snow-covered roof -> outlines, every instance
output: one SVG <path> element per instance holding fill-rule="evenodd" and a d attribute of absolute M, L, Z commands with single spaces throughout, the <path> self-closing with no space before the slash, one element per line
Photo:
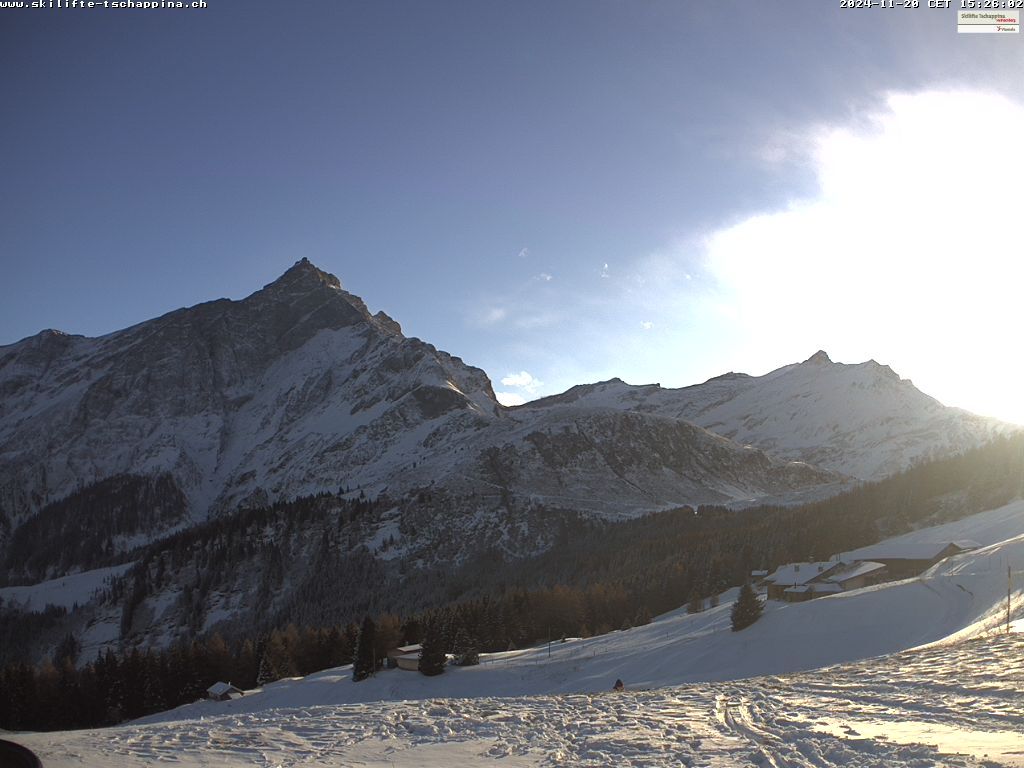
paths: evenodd
<path fill-rule="evenodd" d="M 422 644 L 411 644 L 390 649 L 387 653 L 387 656 L 392 659 L 396 659 L 405 656 L 418 654 L 422 649 Z"/>
<path fill-rule="evenodd" d="M 804 584 L 831 571 L 841 564 L 837 561 L 829 562 L 801 563 L 793 563 L 781 566 L 765 579 L 779 586 Z"/>
<path fill-rule="evenodd" d="M 972 550 L 981 547 L 978 543 L 968 539 L 961 539 L 956 541 L 899 541 L 885 542 L 860 549 L 848 554 L 847 558 L 854 558 L 858 560 L 878 560 L 891 559 L 928 560 L 937 557 L 941 552 L 952 544 L 961 550 Z"/>
<path fill-rule="evenodd" d="M 876 572 L 887 567 L 883 564 L 871 561 L 858 561 L 851 563 L 843 563 L 843 567 L 837 570 L 826 577 L 827 581 L 839 584 L 858 577 Z"/>
<path fill-rule="evenodd" d="M 971 539 L 958 539 L 951 542 L 962 550 L 967 551 L 978 549 L 982 547 L 980 543 Z"/>
<path fill-rule="evenodd" d="M 228 693 L 240 691 L 239 689 L 229 683 L 221 682 L 217 682 L 209 687 L 207 690 L 208 695 L 213 696 L 221 696 Z"/>
<path fill-rule="evenodd" d="M 751 570 L 751 576 L 757 578 L 766 577 L 768 574 L 768 570 Z"/>

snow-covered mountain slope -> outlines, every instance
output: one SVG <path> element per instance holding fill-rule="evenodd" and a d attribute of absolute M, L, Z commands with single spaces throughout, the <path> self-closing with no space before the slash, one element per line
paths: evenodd
<path fill-rule="evenodd" d="M 343 290 L 338 280 L 303 259 L 274 282 L 242 301 L 219 300 L 181 310 L 95 340 L 47 331 L 0 350 L 0 506 L 18 516 L 92 482 L 117 474 L 171 472 L 199 514 L 214 506 L 378 480 L 402 461 L 433 431 L 451 421 L 464 426 L 495 418 L 498 409 L 487 375 L 421 341 L 404 337 L 396 323 L 381 313 L 371 316 L 361 300 Z"/>
<path fill-rule="evenodd" d="M 596 637 L 546 647 L 483 656 L 479 667 L 453 668 L 436 679 L 392 669 L 358 684 L 350 682 L 346 668 L 268 686 L 262 692 L 232 703 L 232 712 L 256 711 L 275 706 L 294 706 L 303 685 L 308 685 L 308 704 L 342 704 L 376 700 L 601 692 L 619 677 L 637 689 L 697 682 L 731 680 L 761 675 L 793 673 L 897 652 L 932 643 L 977 636 L 1000 628 L 1004 622 L 1008 563 L 1024 564 L 1024 500 L 1003 507 L 890 540 L 894 543 L 962 539 L 971 539 L 982 545 L 980 549 L 946 559 L 919 577 L 798 603 L 768 601 L 761 620 L 740 633 L 730 631 L 730 611 L 737 589 L 727 592 L 717 607 L 692 615 L 681 609 L 656 618 L 651 624 Z M 1024 574 L 1020 574 L 1013 595 L 1014 616 L 1024 613 Z M 178 709 L 184 717 L 217 711 L 218 704 L 198 703 L 195 710 Z"/>
<path fill-rule="evenodd" d="M 130 563 L 87 571 L 27 586 L 0 587 L 0 600 L 9 605 L 14 604 L 24 606 L 26 610 L 42 611 L 48 604 L 71 610 L 75 605 L 85 605 L 95 598 L 109 583 L 111 578 L 122 575 L 130 567 Z"/>
<path fill-rule="evenodd" d="M 511 493 L 555 507 L 589 510 L 610 518 L 634 515 L 638 512 L 681 505 L 717 504 L 787 493 L 837 482 L 837 476 L 800 462 L 780 461 L 759 450 L 742 446 L 687 422 L 665 416 L 574 404 L 540 410 L 513 410 L 468 440 L 468 461 L 459 457 L 444 484 L 452 490 L 477 493 L 484 497 Z"/>
<path fill-rule="evenodd" d="M 84 757 L 116 767 L 169 758 L 185 765 L 245 766 L 256 757 L 275 764 L 302 761 L 373 765 L 630 765 L 955 766 L 1022 765 L 1024 684 L 1019 661 L 1024 635 L 1001 635 L 1006 585 L 1005 565 L 1024 561 L 1024 501 L 901 538 L 905 542 L 971 537 L 984 547 L 940 563 L 922 577 L 798 604 L 772 604 L 760 621 L 738 634 L 728 631 L 729 600 L 702 614 L 670 613 L 645 626 L 594 638 L 484 657 L 479 667 L 451 668 L 437 678 L 392 669 L 357 684 L 346 667 L 273 683 L 230 702 L 201 701 L 110 730 L 16 736 L 52 766 L 79 765 Z M 1013 616 L 1020 617 L 1024 603 L 1018 580 L 1012 600 Z M 608 693 L 616 677 L 626 681 L 626 693 Z"/>
<path fill-rule="evenodd" d="M 730 372 L 702 384 L 668 390 L 657 385 L 631 386 L 618 379 L 596 384 L 577 386 L 560 395 L 535 401 L 519 408 L 532 410 L 573 403 L 658 414 L 686 420 L 740 443 L 753 445 L 779 458 L 802 461 L 860 479 L 877 479 L 906 468 L 918 459 L 960 452 L 1016 427 L 943 405 L 885 366 L 872 361 L 854 365 L 835 363 L 821 350 L 802 363 L 785 366 L 759 377 Z"/>
<path fill-rule="evenodd" d="M 394 493 L 435 484 L 484 493 L 495 491 L 560 498 L 562 505 L 605 514 L 634 513 L 676 504 L 729 501 L 796 491 L 836 480 L 827 472 L 776 460 L 658 413 L 624 415 L 617 409 L 578 408 L 523 412 L 512 417 L 497 403 L 486 374 L 420 340 L 404 337 L 398 324 L 382 313 L 371 315 L 361 299 L 343 290 L 339 280 L 302 260 L 275 281 L 242 301 L 218 300 L 176 312 L 94 340 L 49 331 L 0 349 L 0 508 L 15 525 L 50 502 L 111 476 L 168 474 L 184 492 L 192 517 L 346 486 Z"/>

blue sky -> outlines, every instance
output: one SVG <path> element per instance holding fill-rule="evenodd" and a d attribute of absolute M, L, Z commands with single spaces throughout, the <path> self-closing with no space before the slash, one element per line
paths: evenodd
<path fill-rule="evenodd" d="M 999 152 L 1017 149 L 1024 121 L 1022 37 L 956 34 L 955 10 L 839 9 L 837 0 L 466 2 L 209 2 L 203 10 L 7 10 L 0 19 L 0 267 L 0 345 L 51 327 L 97 336 L 176 308 L 218 297 L 242 298 L 306 256 L 413 334 L 484 368 L 509 402 L 608 377 L 680 387 L 732 369 L 758 374 L 826 348 L 835 361 L 883 361 L 946 403 L 1023 422 L 1014 310 L 1022 269 L 1015 223 L 1021 162 Z"/>

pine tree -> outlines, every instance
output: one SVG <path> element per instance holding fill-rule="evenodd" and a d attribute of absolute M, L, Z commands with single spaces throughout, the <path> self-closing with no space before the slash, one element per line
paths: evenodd
<path fill-rule="evenodd" d="M 444 666 L 447 660 L 443 637 L 443 629 L 435 616 L 427 625 L 420 655 L 419 664 L 419 671 L 423 674 L 429 676 L 440 675 L 444 670 Z"/>
<path fill-rule="evenodd" d="M 259 666 L 257 684 L 261 685 L 288 677 L 296 676 L 298 672 L 287 639 L 288 635 L 275 629 L 264 644 Z"/>
<path fill-rule="evenodd" d="M 740 631 L 756 622 L 761 616 L 763 606 L 750 584 L 746 582 L 742 587 L 736 602 L 733 606 L 731 614 L 731 621 L 732 631 Z"/>
<path fill-rule="evenodd" d="M 358 682 L 364 680 L 375 672 L 375 664 L 374 649 L 376 629 L 373 620 L 367 615 L 364 619 L 361 626 L 356 644 L 353 666 L 353 681 Z"/>
<path fill-rule="evenodd" d="M 464 627 L 459 627 L 456 633 L 453 649 L 454 663 L 458 666 L 471 666 L 479 664 L 479 649 L 478 644 Z"/>
<path fill-rule="evenodd" d="M 252 688 L 256 683 L 260 658 L 257 654 L 255 645 L 251 639 L 246 639 L 243 643 L 233 666 L 233 671 L 229 676 L 230 680 L 244 689 Z"/>
<path fill-rule="evenodd" d="M 55 649 L 53 658 L 58 665 L 63 664 L 64 660 L 69 660 L 73 666 L 78 658 L 79 653 L 81 649 L 81 645 L 71 632 L 68 632 Z"/>
<path fill-rule="evenodd" d="M 355 650 L 358 644 L 359 626 L 353 622 L 351 622 L 345 626 L 339 651 L 340 660 L 338 664 L 344 664 L 353 663 L 355 656 Z"/>
<path fill-rule="evenodd" d="M 695 589 L 691 594 L 690 598 L 688 602 L 687 610 L 689 614 L 695 614 L 703 611 L 704 607 L 704 601 L 700 594 Z"/>

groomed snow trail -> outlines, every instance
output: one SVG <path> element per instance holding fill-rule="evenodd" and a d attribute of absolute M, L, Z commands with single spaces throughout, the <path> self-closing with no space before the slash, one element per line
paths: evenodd
<path fill-rule="evenodd" d="M 95 765 L 117 768 L 164 762 L 221 768 L 350 765 L 445 766 L 676 766 L 800 768 L 911 766 L 1024 766 L 1024 634 L 986 636 L 807 673 L 717 684 L 701 684 L 651 691 L 510 698 L 448 699 L 277 709 L 92 731 L 19 735 L 14 738 L 37 752 L 48 768 Z"/>

